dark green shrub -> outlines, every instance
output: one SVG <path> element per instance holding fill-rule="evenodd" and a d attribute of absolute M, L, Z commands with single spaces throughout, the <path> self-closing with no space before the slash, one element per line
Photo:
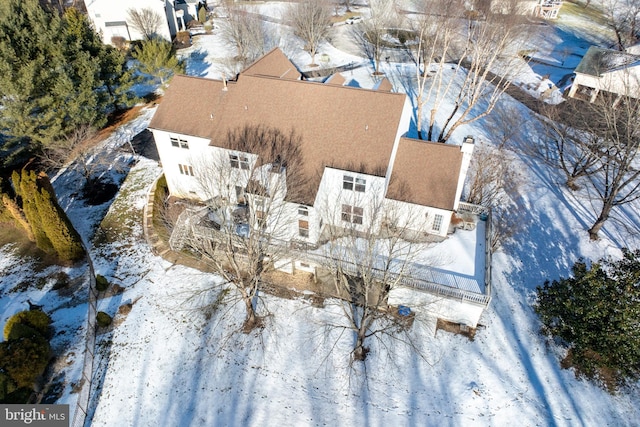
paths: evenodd
<path fill-rule="evenodd" d="M 572 270 L 573 276 L 546 283 L 537 289 L 537 300 L 535 308 L 544 326 L 544 331 L 562 340 L 570 350 L 562 365 L 575 367 L 577 373 L 599 378 L 611 391 L 629 379 L 634 380 L 640 378 L 640 328 L 638 328 L 638 313 L 640 313 L 640 250 L 633 251 L 623 250 L 625 256 L 619 261 L 600 260 L 589 265 L 583 261 L 576 262 Z"/>
<path fill-rule="evenodd" d="M 5 340 L 17 340 L 23 338 L 32 338 L 39 335 L 42 336 L 40 333 L 31 327 L 25 324 L 19 323 L 14 323 L 10 329 L 5 332 Z"/>
<path fill-rule="evenodd" d="M 38 310 L 26 310 L 18 313 L 9 318 L 5 326 L 3 333 L 5 340 L 9 340 L 13 333 L 20 336 L 21 332 L 11 332 L 18 324 L 25 325 L 38 332 L 43 337 L 49 337 L 49 328 L 51 321 L 50 317 L 42 311 Z"/>
<path fill-rule="evenodd" d="M 97 313 L 96 318 L 97 324 L 101 327 L 106 327 L 110 325 L 112 321 L 112 318 L 106 313 L 101 311 Z"/>
<path fill-rule="evenodd" d="M 13 392 L 17 389 L 15 382 L 11 379 L 7 373 L 0 372 L 0 402 L 4 402 L 9 394 Z"/>
<path fill-rule="evenodd" d="M 36 380 L 44 371 L 48 363 L 50 351 L 50 347 L 47 341 L 41 336 L 37 336 L 32 338 L 23 338 L 16 340 L 7 341 L 0 343 L 0 367 L 15 383 L 18 388 L 23 387 L 32 388 Z"/>
<path fill-rule="evenodd" d="M 96 275 L 96 289 L 100 292 L 104 292 L 108 288 L 109 284 L 108 280 L 103 276 L 101 275 Z"/>

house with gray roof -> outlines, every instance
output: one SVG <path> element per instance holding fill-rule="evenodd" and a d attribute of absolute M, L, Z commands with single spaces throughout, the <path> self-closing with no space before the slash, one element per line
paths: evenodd
<path fill-rule="evenodd" d="M 585 100 L 592 103 L 597 101 L 600 95 L 608 94 L 617 100 L 623 97 L 631 97 L 636 98 L 640 97 L 640 56 L 620 51 L 591 46 L 575 70 L 575 78 L 567 96 Z"/>

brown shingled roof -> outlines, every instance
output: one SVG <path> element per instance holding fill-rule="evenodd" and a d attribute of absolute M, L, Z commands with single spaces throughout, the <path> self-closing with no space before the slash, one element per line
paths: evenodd
<path fill-rule="evenodd" d="M 459 146 L 440 143 L 436 143 L 406 138 L 401 138 L 396 157 L 388 191 L 386 198 L 450 210 L 453 210 L 459 174 L 462 161 L 462 154 Z"/>
<path fill-rule="evenodd" d="M 385 77 L 376 83 L 376 84 L 373 89 L 379 91 L 390 92 L 393 90 L 393 86 L 391 82 Z"/>
<path fill-rule="evenodd" d="M 343 86 L 346 81 L 346 80 L 341 74 L 337 73 L 332 75 L 324 81 L 325 84 L 329 84 L 337 86 Z"/>
<path fill-rule="evenodd" d="M 301 74 L 294 65 L 284 54 L 279 48 L 274 48 L 251 65 L 244 70 L 241 74 L 256 76 L 264 76 L 273 77 L 291 80 L 298 80 L 301 78 Z"/>
<path fill-rule="evenodd" d="M 242 73 L 237 82 L 229 82 L 225 92 L 223 82 L 179 75 L 174 77 L 150 124 L 150 128 L 196 136 L 210 139 L 213 145 L 227 148 L 227 132 L 248 125 L 263 125 L 277 128 L 286 133 L 293 129 L 302 139 L 302 149 L 305 165 L 305 173 L 309 178 L 314 191 L 302 200 L 296 201 L 312 205 L 325 166 L 377 175 L 386 173 L 405 101 L 405 95 L 317 83 L 274 78 Z"/>

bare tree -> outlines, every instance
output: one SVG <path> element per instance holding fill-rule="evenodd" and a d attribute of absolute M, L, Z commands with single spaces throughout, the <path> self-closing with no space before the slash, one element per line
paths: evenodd
<path fill-rule="evenodd" d="M 569 100 L 558 106 L 554 105 L 547 105 L 542 108 L 541 112 L 545 118 L 541 122 L 544 130 L 540 138 L 528 146 L 528 153 L 550 165 L 558 168 L 564 173 L 567 187 L 574 191 L 579 189 L 578 181 L 582 178 L 587 177 L 598 172 L 601 166 L 600 161 L 600 154 L 604 142 L 599 135 L 588 131 L 584 127 L 592 118 L 591 108 L 585 108 L 583 101 Z"/>
<path fill-rule="evenodd" d="M 93 147 L 90 141 L 96 133 L 95 129 L 88 125 L 83 125 L 74 130 L 71 134 L 64 138 L 53 141 L 44 148 L 41 154 L 41 161 L 48 167 L 56 169 L 62 168 L 71 162 L 76 162 L 81 168 L 83 176 L 88 180 L 92 174 L 92 169 L 96 166 L 98 162 L 92 161 Z"/>
<path fill-rule="evenodd" d="M 638 34 L 640 22 L 640 0 L 603 0 L 602 5 L 608 24 L 614 32 L 616 37 L 617 48 L 621 51 L 623 51 L 638 40 Z"/>
<path fill-rule="evenodd" d="M 386 39 L 389 28 L 395 26 L 398 18 L 396 13 L 394 1 L 386 0 L 369 0 L 370 16 L 355 26 L 353 30 L 352 35 L 356 43 L 362 50 L 366 57 L 370 59 L 373 63 L 375 76 L 381 74 L 379 69 L 381 59 L 385 46 Z"/>
<path fill-rule="evenodd" d="M 519 16 L 514 13 L 491 13 L 482 19 L 474 19 L 458 4 L 452 4 L 441 13 L 433 12 L 442 10 L 439 1 L 415 3 L 422 8 L 421 21 L 416 27 L 420 38 L 413 55 L 417 66 L 416 75 L 418 89 L 416 93 L 417 104 L 431 107 L 427 119 L 427 139 L 445 142 L 458 127 L 471 123 L 489 114 L 510 84 L 510 77 L 523 62 L 516 55 L 519 43 L 524 40 L 523 33 L 528 27 L 519 24 Z M 437 123 L 437 115 L 446 117 L 443 122 Z M 507 71 L 498 75 L 493 72 L 498 69 Z M 422 129 L 422 118 L 418 127 Z M 439 33 L 441 24 L 444 32 Z"/>
<path fill-rule="evenodd" d="M 523 123 L 523 119 L 519 106 L 507 105 L 503 103 L 496 106 L 489 115 L 485 117 L 484 124 L 484 129 L 492 138 L 492 142 L 494 142 L 499 149 L 508 148 L 512 148 L 519 145 L 526 138 L 531 137 L 525 133 L 522 128 Z"/>
<path fill-rule="evenodd" d="M 221 25 L 221 33 L 226 42 L 235 47 L 237 52 L 237 59 L 243 68 L 254 61 L 265 53 L 268 48 L 268 37 L 264 22 L 255 15 L 248 13 L 245 9 L 240 6 L 225 6 L 225 13 L 227 18 Z"/>
<path fill-rule="evenodd" d="M 589 181 L 598 201 L 601 205 L 596 220 L 588 231 L 591 239 L 596 241 L 599 231 L 609 218 L 614 207 L 627 204 L 640 198 L 640 168 L 638 168 L 638 154 L 640 147 L 640 100 L 628 97 L 621 100 L 611 94 L 604 94 L 601 105 L 589 104 L 585 108 L 590 108 L 593 114 L 589 121 L 587 129 L 602 139 L 602 147 L 599 158 L 600 165 L 598 173 L 589 175 Z"/>
<path fill-rule="evenodd" d="M 519 220 L 513 199 L 519 192 L 522 180 L 515 162 L 508 150 L 501 147 L 493 147 L 485 145 L 476 145 L 468 174 L 466 189 L 466 202 L 490 208 L 492 212 L 492 223 L 490 241 L 492 251 L 498 250 L 505 240 L 518 231 Z"/>
<path fill-rule="evenodd" d="M 339 195 L 328 196 L 327 200 L 320 203 L 323 218 L 334 218 L 328 221 L 342 226 L 326 225 L 323 232 L 322 258 L 320 269 L 326 271 L 332 282 L 335 294 L 339 298 L 333 301 L 339 305 L 343 321 L 327 324 L 329 329 L 349 332 L 353 336 L 352 361 L 364 361 L 369 351 L 369 340 L 376 339 L 382 341 L 387 337 L 396 342 L 401 341 L 414 347 L 400 318 L 395 316 L 388 302 L 391 291 L 406 278 L 413 268 L 412 262 L 422 247 L 427 247 L 428 243 L 417 243 L 416 238 L 423 235 L 424 214 L 415 215 L 407 205 L 384 199 L 382 189 L 383 183 L 366 182 L 366 195 L 353 191 L 344 191 Z M 412 222 L 410 218 L 423 218 Z"/>
<path fill-rule="evenodd" d="M 315 65 L 315 57 L 318 51 L 320 45 L 326 38 L 329 32 L 331 21 L 331 4 L 326 0 L 303 0 L 298 3 L 290 6 L 287 19 L 293 28 L 294 34 L 304 41 L 305 45 L 304 49 L 308 51 L 312 58 L 311 65 Z"/>
<path fill-rule="evenodd" d="M 194 172 L 202 192 L 207 198 L 208 213 L 202 220 L 201 226 L 195 227 L 194 238 L 189 240 L 192 248 L 204 258 L 209 267 L 235 288 L 245 308 L 246 314 L 243 330 L 246 334 L 263 323 L 257 308 L 263 275 L 289 254 L 288 242 L 297 212 L 296 206 L 286 200 L 297 200 L 306 189 L 304 176 L 302 172 L 303 161 L 300 149 L 300 137 L 293 132 L 285 133 L 277 129 L 258 125 L 239 128 L 228 133 L 226 144 L 232 152 L 220 149 L 210 157 L 193 160 Z"/>
<path fill-rule="evenodd" d="M 418 137 L 423 140 L 422 124 L 424 108 L 430 97 L 425 93 L 425 89 L 432 80 L 435 74 L 431 70 L 432 64 L 437 63 L 441 68 L 446 62 L 454 41 L 459 34 L 459 18 L 462 14 L 463 10 L 462 4 L 457 2 L 436 3 L 436 0 L 428 0 L 424 8 L 438 6 L 440 13 L 437 18 L 433 15 L 424 14 L 412 23 L 417 36 L 417 44 L 412 45 L 409 50 L 416 65 L 415 71 L 416 85 L 415 95 L 416 103 L 416 121 Z M 430 131 L 428 139 L 432 138 Z"/>
<path fill-rule="evenodd" d="M 127 10 L 128 23 L 143 36 L 146 40 L 150 40 L 157 35 L 162 24 L 163 18 L 151 8 L 147 8 L 137 9 L 131 8 Z"/>

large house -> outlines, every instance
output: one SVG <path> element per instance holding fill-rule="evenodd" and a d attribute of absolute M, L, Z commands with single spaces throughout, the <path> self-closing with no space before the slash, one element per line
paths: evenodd
<path fill-rule="evenodd" d="M 640 97 L 640 56 L 620 51 L 591 46 L 575 70 L 575 78 L 568 95 L 572 97 L 586 100 L 592 103 L 598 99 L 598 95 L 608 93 L 619 99 L 626 96 L 636 98 Z"/>
<path fill-rule="evenodd" d="M 84 0 L 88 16 L 95 28 L 101 34 L 104 44 L 113 44 L 114 38 L 121 38 L 127 41 L 141 40 L 145 37 L 132 24 L 129 14 L 130 8 L 139 11 L 147 10 L 157 15 L 160 19 L 156 35 L 170 42 L 182 26 L 178 18 L 186 13 L 180 11 L 185 6 L 177 4 L 181 0 L 137 0 L 133 3 L 129 0 Z"/>
<path fill-rule="evenodd" d="M 302 80 L 300 72 L 277 47 L 239 74 L 233 82 L 175 75 L 149 126 L 153 133 L 169 190 L 173 196 L 198 202 L 208 202 L 216 198 L 234 198 L 233 203 L 250 204 L 250 211 L 262 213 L 266 193 L 292 214 L 274 231 L 280 241 L 295 242 L 298 246 L 315 247 L 321 243 L 328 228 L 380 229 L 386 217 L 396 227 L 404 227 L 419 236 L 437 241 L 445 240 L 459 214 L 470 206 L 459 202 L 474 146 L 473 138 L 468 137 L 458 145 L 428 142 L 407 137 L 412 119 L 412 107 L 406 95 L 392 92 L 388 81 L 383 81 L 371 90 L 342 85 L 344 79 L 337 76 L 323 83 Z M 263 148 L 249 144 L 242 146 L 232 143 L 230 135 L 247 131 L 248 127 L 279 130 L 283 135 L 295 135 L 299 173 L 294 181 L 291 176 L 291 160 L 268 157 Z M 438 285 L 438 298 L 452 300 L 459 305 L 472 300 L 472 307 L 463 307 L 453 314 L 439 314 L 449 320 L 475 327 L 484 307 L 488 304 L 488 282 L 471 291 Z M 231 191 L 213 190 L 203 183 L 203 176 L 213 174 Z M 310 260 L 290 260 L 299 266 L 310 267 Z M 220 165 L 213 173 L 210 165 L 216 162 Z"/>

